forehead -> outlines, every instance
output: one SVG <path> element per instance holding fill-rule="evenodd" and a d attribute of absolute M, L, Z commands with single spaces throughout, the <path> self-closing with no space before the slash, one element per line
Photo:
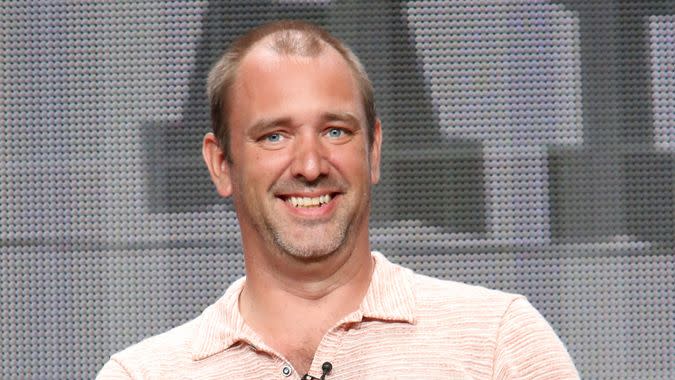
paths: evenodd
<path fill-rule="evenodd" d="M 356 78 L 350 66 L 337 50 L 326 44 L 318 54 L 308 55 L 287 54 L 278 52 L 263 40 L 253 47 L 241 60 L 230 94 L 231 106 L 230 117 L 239 120 L 259 117 L 264 112 L 275 114 L 286 113 L 290 114 L 301 110 L 305 115 L 313 109 L 324 108 L 344 108 L 329 111 L 349 111 L 356 114 L 360 119 L 365 120 L 361 104 L 361 97 Z"/>

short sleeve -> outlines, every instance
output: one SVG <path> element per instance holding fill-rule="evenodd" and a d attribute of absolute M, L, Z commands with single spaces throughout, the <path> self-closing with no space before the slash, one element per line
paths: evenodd
<path fill-rule="evenodd" d="M 571 359 L 565 347 L 552 328 L 539 312 L 524 297 L 518 297 L 510 304 L 502 318 L 496 342 L 494 362 L 493 378 L 501 380 L 512 379 L 540 379 L 555 380 L 580 379 Z"/>

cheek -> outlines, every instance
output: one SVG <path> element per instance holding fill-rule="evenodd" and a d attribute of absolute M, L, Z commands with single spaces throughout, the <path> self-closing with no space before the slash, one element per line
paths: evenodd
<path fill-rule="evenodd" d="M 367 150 L 356 148 L 343 151 L 338 154 L 333 156 L 333 162 L 334 164 L 344 176 L 351 177 L 351 181 L 355 182 L 359 181 L 366 182 L 370 182 L 370 163 Z"/>
<path fill-rule="evenodd" d="M 283 150 L 276 151 L 257 152 L 254 156 L 253 160 L 254 158 L 258 170 L 264 170 L 268 174 L 275 174 L 285 166 L 287 165 L 288 159 L 287 155 Z"/>
<path fill-rule="evenodd" d="M 248 185 L 252 187 L 257 187 L 261 186 L 268 187 L 276 181 L 283 173 L 287 166 L 287 155 L 282 151 L 263 151 L 259 149 L 251 149 L 249 150 L 243 149 L 244 153 L 242 156 L 242 174 L 247 177 Z"/>

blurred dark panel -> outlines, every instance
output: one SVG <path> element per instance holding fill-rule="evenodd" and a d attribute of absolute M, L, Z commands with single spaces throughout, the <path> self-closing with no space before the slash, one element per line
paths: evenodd
<path fill-rule="evenodd" d="M 657 236 L 673 240 L 672 228 L 670 236 L 663 235 L 662 230 L 673 223 L 673 213 L 672 198 L 663 194 L 672 193 L 672 170 L 667 174 L 675 161 L 673 155 L 655 151 L 652 136 L 653 127 L 649 29 L 649 16 L 675 15 L 675 1 L 644 1 L 564 0 L 558 2 L 578 13 L 580 25 L 583 104 L 583 129 L 584 143 L 582 149 L 553 149 L 549 158 L 551 177 L 551 224 L 553 240 L 559 242 L 595 241 L 619 238 L 631 239 L 632 234 L 639 239 Z M 642 168 L 646 160 L 666 175 L 663 180 L 645 181 Z M 643 217 L 645 210 L 665 210 L 649 218 Z M 659 195 L 643 197 L 635 191 L 646 191 Z M 656 231 L 654 235 L 646 231 Z"/>

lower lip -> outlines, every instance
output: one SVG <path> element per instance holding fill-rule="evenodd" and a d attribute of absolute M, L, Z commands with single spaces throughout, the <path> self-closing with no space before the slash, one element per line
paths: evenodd
<path fill-rule="evenodd" d="M 315 218 L 319 219 L 325 217 L 330 216 L 335 208 L 340 195 L 334 195 L 329 202 L 317 207 L 294 207 L 291 203 L 281 199 L 279 199 L 289 211 L 293 215 L 305 218 Z"/>

